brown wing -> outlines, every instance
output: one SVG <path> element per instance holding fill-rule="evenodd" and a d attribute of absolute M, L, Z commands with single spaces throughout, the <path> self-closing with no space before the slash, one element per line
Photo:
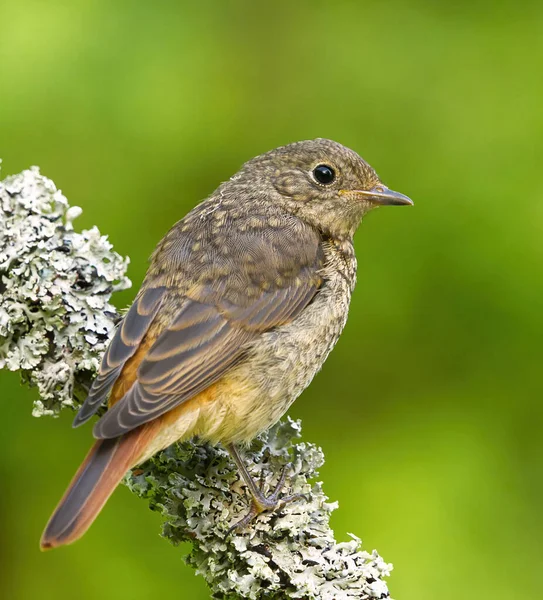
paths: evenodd
<path fill-rule="evenodd" d="M 166 290 L 163 286 L 149 288 L 143 291 L 135 301 L 126 315 L 125 315 L 103 357 L 98 374 L 93 383 L 88 395 L 74 419 L 73 426 L 76 427 L 84 423 L 97 412 L 109 394 L 115 382 L 119 376 L 126 362 L 136 351 L 156 314 L 160 306 Z"/>
<path fill-rule="evenodd" d="M 219 379 L 242 358 L 248 343 L 257 338 L 260 334 L 295 318 L 313 298 L 321 285 L 320 271 L 324 263 L 319 234 L 290 217 L 273 228 L 243 227 L 238 220 L 234 235 L 227 219 L 219 231 L 197 213 L 194 228 L 179 227 L 167 236 L 154 256 L 150 272 L 154 271 L 169 284 L 156 319 L 140 347 L 149 344 L 149 349 L 143 352 L 137 370 L 137 376 L 125 395 L 108 410 L 93 429 L 96 438 L 114 438 L 158 417 L 197 394 Z M 248 224 L 255 223 L 255 214 L 246 216 Z"/>
<path fill-rule="evenodd" d="M 107 412 L 96 425 L 93 432 L 96 438 L 112 438 L 123 434 L 167 412 L 205 389 L 217 380 L 243 356 L 244 346 L 263 332 L 292 319 L 311 301 L 318 289 L 318 278 L 312 277 L 291 287 L 265 293 L 251 306 L 242 308 L 236 307 L 224 312 L 220 308 L 189 300 L 169 327 L 161 333 L 139 366 L 137 380 L 126 395 Z"/>

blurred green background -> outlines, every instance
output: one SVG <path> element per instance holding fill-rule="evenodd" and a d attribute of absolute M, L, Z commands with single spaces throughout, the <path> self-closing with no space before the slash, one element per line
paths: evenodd
<path fill-rule="evenodd" d="M 0 9 L 0 152 L 3 177 L 37 164 L 85 214 L 75 223 L 80 229 L 96 224 L 120 253 L 131 256 L 132 289 L 113 298 L 118 306 L 128 305 L 138 288 L 154 245 L 172 224 L 252 156 L 288 142 L 321 136 L 334 138 L 362 153 L 389 186 L 413 197 L 416 208 L 378 210 L 366 219 L 356 238 L 360 276 L 345 333 L 321 373 L 289 413 L 303 419 L 305 439 L 321 444 L 328 458 L 322 473 L 327 493 L 341 504 L 332 521 L 340 540 L 353 531 L 396 566 L 388 585 L 397 600 L 543 598 L 542 366 L 543 152 L 543 2 L 480 2 L 229 2 L 59 1 L 3 0 Z M 206 587 L 181 560 L 182 553 L 158 537 L 160 518 L 124 489 L 119 489 L 87 536 L 74 546 L 41 555 L 37 542 L 48 516 L 90 443 L 90 429 L 71 430 L 69 413 L 56 420 L 30 418 L 32 391 L 20 387 L 18 374 L 1 372 L 2 424 L 0 440 L 0 597 L 12 600 L 45 599 L 208 598 Z"/>

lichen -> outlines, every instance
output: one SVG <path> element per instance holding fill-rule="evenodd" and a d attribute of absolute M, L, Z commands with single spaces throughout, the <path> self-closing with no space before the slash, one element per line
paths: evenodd
<path fill-rule="evenodd" d="M 175 545 L 186 540 L 193 544 L 185 561 L 205 578 L 215 599 L 294 599 L 339 600 L 389 598 L 385 580 L 392 568 L 375 552 L 362 551 L 360 539 L 350 533 L 351 540 L 337 543 L 329 524 L 330 515 L 338 506 L 324 495 L 322 483 L 316 480 L 325 457 L 319 447 L 300 441 L 301 423 L 287 419 L 260 436 L 244 453 L 252 475 L 262 481 L 264 491 L 272 490 L 283 467 L 289 465 L 285 493 L 304 495 L 274 512 L 262 514 L 244 530 L 229 533 L 229 529 L 247 512 L 249 496 L 226 450 L 196 441 L 174 444 L 125 477 L 128 487 L 164 516 L 162 535 Z M 36 167 L 0 182 L 0 368 L 22 371 L 24 380 L 37 387 L 40 397 L 34 404 L 34 416 L 55 415 L 64 407 L 76 408 L 81 400 L 73 395 L 86 390 L 120 315 L 109 302 L 112 292 L 131 285 L 125 274 L 129 260 L 118 255 L 95 227 L 77 234 L 71 223 L 82 211 L 72 206 L 50 180 L 40 175 Z"/>
<path fill-rule="evenodd" d="M 74 393 L 78 384 L 84 387 L 98 367 L 100 357 L 107 344 L 118 317 L 116 310 L 109 302 L 112 292 L 131 286 L 125 275 L 129 261 L 112 250 L 112 246 L 96 227 L 77 233 L 73 227 L 73 220 L 83 212 L 79 207 L 70 207 L 66 199 L 50 179 L 43 177 L 35 167 L 0 182 L 0 367 L 21 372 L 24 380 L 37 387 L 40 398 L 34 405 L 34 416 L 57 414 L 63 405 L 74 405 Z"/>
<path fill-rule="evenodd" d="M 160 512 L 165 518 L 162 535 L 174 544 L 186 541 L 192 542 L 192 549 L 186 559 L 206 580 L 215 598 L 224 600 L 247 599 L 295 599 L 346 600 L 390 597 L 384 579 L 392 569 L 375 551 L 371 554 L 360 549 L 361 540 L 352 534 L 350 541 L 337 543 L 329 524 L 330 515 L 337 507 L 337 503 L 330 503 L 322 488 L 322 483 L 314 481 L 324 461 L 323 451 L 312 444 L 301 442 L 301 422 L 288 419 L 278 424 L 257 439 L 245 453 L 254 479 L 262 480 L 265 491 L 272 490 L 283 467 L 289 464 L 286 494 L 302 494 L 306 496 L 285 505 L 274 513 L 260 515 L 247 529 L 229 535 L 228 530 L 247 512 L 249 497 L 227 452 L 219 447 L 188 442 L 174 445 L 156 456 L 127 477 L 126 483 L 133 492 L 147 499 L 152 509 Z"/>

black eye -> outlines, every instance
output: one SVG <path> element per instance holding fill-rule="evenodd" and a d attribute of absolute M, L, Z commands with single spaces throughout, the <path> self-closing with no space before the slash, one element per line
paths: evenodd
<path fill-rule="evenodd" d="M 331 184 L 335 179 L 335 172 L 333 168 L 327 165 L 322 164 L 315 167 L 313 171 L 313 175 L 318 182 L 322 184 L 327 185 Z"/>

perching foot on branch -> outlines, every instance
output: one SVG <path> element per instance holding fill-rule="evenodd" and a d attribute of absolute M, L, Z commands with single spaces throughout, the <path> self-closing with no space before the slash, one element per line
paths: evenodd
<path fill-rule="evenodd" d="M 261 472 L 260 485 L 257 485 L 248 470 L 238 450 L 234 444 L 229 444 L 227 448 L 239 470 L 240 474 L 248 488 L 251 495 L 251 503 L 250 508 L 246 515 L 239 521 L 230 527 L 227 533 L 228 536 L 234 531 L 240 531 L 247 527 L 259 514 L 268 511 L 276 511 L 291 502 L 301 499 L 307 499 L 306 495 L 301 493 L 295 494 L 282 498 L 280 496 L 286 480 L 288 470 L 293 466 L 289 463 L 282 468 L 279 479 L 273 491 L 270 495 L 266 496 L 264 492 L 264 486 L 265 478 L 263 469 Z"/>

